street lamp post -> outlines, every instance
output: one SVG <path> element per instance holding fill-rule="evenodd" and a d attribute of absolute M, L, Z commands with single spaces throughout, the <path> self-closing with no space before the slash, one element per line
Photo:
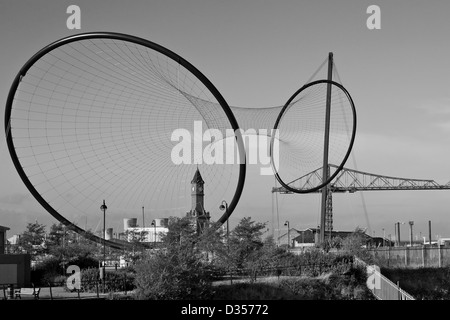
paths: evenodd
<path fill-rule="evenodd" d="M 154 228 L 154 250 L 156 247 L 156 222 L 154 219 L 151 224 L 151 226 L 155 227 Z"/>
<path fill-rule="evenodd" d="M 284 225 L 287 226 L 288 231 L 287 236 L 288 234 L 288 250 L 290 247 L 290 234 L 289 221 L 286 221 Z"/>
<path fill-rule="evenodd" d="M 229 239 L 229 223 L 228 208 L 228 204 L 224 199 L 219 207 L 220 210 L 225 210 L 225 211 L 227 218 L 227 235 L 226 233 L 227 239 L 227 246 L 228 256 L 230 252 Z M 232 285 L 232 276 L 230 272 L 230 282 Z"/>
<path fill-rule="evenodd" d="M 219 207 L 220 210 L 225 210 L 225 212 L 227 216 L 227 242 L 228 252 L 229 250 L 229 225 L 228 208 L 228 204 L 224 199 Z"/>
<path fill-rule="evenodd" d="M 57 231 L 57 235 L 58 234 L 62 235 L 62 249 L 63 247 L 62 256 L 62 265 L 63 263 L 62 270 L 62 274 L 64 275 L 66 274 L 65 267 L 66 263 L 65 254 L 65 239 L 66 227 L 67 226 L 63 225 L 63 230 L 61 231 Z"/>
<path fill-rule="evenodd" d="M 103 257 L 102 277 L 102 281 L 103 293 L 105 293 L 105 282 L 106 276 L 105 272 L 106 256 L 106 247 L 105 242 L 106 238 L 105 235 L 106 229 L 106 225 L 105 220 L 106 222 L 106 211 L 107 207 L 105 203 L 105 200 L 103 200 L 103 203 L 100 208 L 103 212 Z"/>

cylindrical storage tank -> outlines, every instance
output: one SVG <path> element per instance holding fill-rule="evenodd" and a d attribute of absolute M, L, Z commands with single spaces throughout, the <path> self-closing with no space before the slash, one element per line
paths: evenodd
<path fill-rule="evenodd" d="M 112 240 L 113 238 L 113 228 L 107 228 L 106 230 L 105 239 L 108 240 Z"/>
<path fill-rule="evenodd" d="M 125 218 L 124 220 L 123 218 L 124 224 L 124 231 L 125 231 L 130 228 L 135 228 L 137 225 L 137 218 Z"/>
<path fill-rule="evenodd" d="M 168 218 L 157 218 L 156 220 L 155 218 L 155 223 L 156 227 L 168 227 Z"/>
<path fill-rule="evenodd" d="M 161 220 L 163 219 L 156 218 L 155 221 L 155 226 L 157 227 L 161 227 Z"/>

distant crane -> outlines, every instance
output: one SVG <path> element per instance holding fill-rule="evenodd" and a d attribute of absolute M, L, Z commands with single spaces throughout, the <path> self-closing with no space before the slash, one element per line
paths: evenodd
<path fill-rule="evenodd" d="M 346 192 L 353 193 L 357 191 L 408 190 L 443 190 L 450 189 L 450 182 L 444 185 L 440 185 L 433 180 L 412 179 L 393 177 L 369 173 L 346 168 L 342 168 L 335 178 L 324 188 L 318 190 L 317 193 L 321 193 L 325 192 L 326 201 L 321 204 L 326 206 L 321 210 L 325 210 L 325 221 L 320 221 L 326 225 L 324 229 L 328 232 L 330 237 L 333 229 L 333 216 L 332 193 L 342 193 Z M 321 167 L 287 184 L 293 186 L 297 189 L 310 189 L 318 185 L 323 181 L 322 176 L 323 172 L 328 172 L 328 177 L 339 168 L 333 164 L 329 164 L 326 171 Z M 276 192 L 284 194 L 293 194 L 283 187 L 272 187 L 272 193 Z"/>

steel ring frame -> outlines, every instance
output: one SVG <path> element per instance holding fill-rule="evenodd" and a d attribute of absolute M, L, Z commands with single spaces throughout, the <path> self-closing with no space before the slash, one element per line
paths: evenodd
<path fill-rule="evenodd" d="M 274 126 L 274 131 L 275 133 L 280 122 L 284 115 L 284 113 L 290 104 L 294 99 L 299 94 L 304 90 L 311 86 L 322 83 L 326 83 L 334 85 L 341 89 L 346 95 L 351 104 L 353 119 L 353 126 L 352 133 L 349 146 L 347 151 L 341 163 L 336 170 L 326 181 L 315 187 L 307 190 L 303 190 L 297 189 L 291 187 L 282 180 L 277 171 L 273 159 L 273 146 L 275 138 L 275 134 L 272 135 L 270 143 L 270 151 L 271 165 L 275 176 L 278 182 L 286 189 L 291 192 L 298 193 L 309 193 L 314 192 L 324 187 L 331 182 L 342 169 L 346 162 L 348 158 L 353 147 L 356 131 L 357 122 L 356 115 L 356 111 L 353 100 L 348 91 L 340 84 L 331 80 L 319 80 L 308 83 L 295 92 L 283 107 L 278 116 Z"/>
<path fill-rule="evenodd" d="M 22 167 L 15 151 L 13 138 L 11 134 L 10 120 L 12 107 L 16 91 L 22 79 L 35 62 L 51 51 L 66 44 L 78 41 L 92 39 L 109 39 L 126 41 L 147 47 L 164 55 L 178 63 L 185 68 L 200 80 L 208 89 L 218 101 L 226 115 L 235 133 L 235 137 L 238 145 L 240 158 L 239 167 L 239 175 L 235 193 L 228 207 L 228 209 L 217 222 L 222 225 L 227 220 L 234 210 L 238 203 L 242 193 L 244 185 L 246 172 L 245 149 L 241 133 L 235 117 L 226 101 L 216 88 L 199 70 L 186 60 L 170 50 L 162 46 L 145 39 L 126 34 L 107 32 L 90 32 L 69 36 L 56 41 L 48 45 L 39 51 L 27 61 L 17 74 L 11 86 L 6 102 L 4 123 L 8 149 L 15 167 L 25 185 L 38 202 L 54 217 L 60 222 L 72 230 L 98 243 L 104 244 L 110 247 L 120 249 L 131 248 L 127 243 L 119 243 L 106 240 L 87 232 L 74 224 L 65 218 L 52 207 L 39 193 L 34 187 L 28 178 Z"/>

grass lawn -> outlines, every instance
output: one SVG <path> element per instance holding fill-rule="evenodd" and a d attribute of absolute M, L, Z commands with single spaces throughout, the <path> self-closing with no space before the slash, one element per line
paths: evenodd
<path fill-rule="evenodd" d="M 399 282 L 400 287 L 413 296 L 417 300 L 450 300 L 450 270 L 449 266 L 444 268 L 381 268 L 381 273 L 395 283 Z"/>

